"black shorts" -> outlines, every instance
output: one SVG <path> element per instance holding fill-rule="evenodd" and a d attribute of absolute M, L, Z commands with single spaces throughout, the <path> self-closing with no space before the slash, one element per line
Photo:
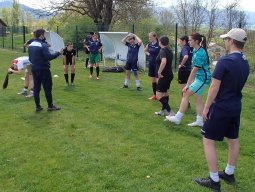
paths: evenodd
<path fill-rule="evenodd" d="M 66 65 L 72 65 L 72 60 L 68 60 L 67 58 L 66 63 Z M 63 63 L 64 65 L 64 62 Z M 75 66 L 75 63 L 74 64 Z"/>
<path fill-rule="evenodd" d="M 179 70 L 178 73 L 178 83 L 181 84 L 186 84 L 188 80 L 189 76 L 191 72 L 192 71 L 185 71 Z"/>
<path fill-rule="evenodd" d="M 159 78 L 158 81 L 156 89 L 157 92 L 167 92 L 167 90 L 169 90 L 171 82 L 173 78 L 169 77 L 165 77 L 165 75 L 163 78 Z"/>
<path fill-rule="evenodd" d="M 218 141 L 222 141 L 225 137 L 231 139 L 237 139 L 239 134 L 240 120 L 240 115 L 233 115 L 229 112 L 224 111 L 224 110 L 213 105 L 212 105 L 208 113 L 208 119 L 201 130 L 201 133 L 205 138 Z"/>
<path fill-rule="evenodd" d="M 157 69 L 156 65 L 157 64 L 153 62 L 149 62 L 149 67 L 148 76 L 151 77 L 157 77 L 157 72 L 156 67 Z"/>
<path fill-rule="evenodd" d="M 125 69 L 127 70 L 131 70 L 132 68 L 133 71 L 137 71 L 138 70 L 138 66 L 137 62 L 126 62 Z"/>

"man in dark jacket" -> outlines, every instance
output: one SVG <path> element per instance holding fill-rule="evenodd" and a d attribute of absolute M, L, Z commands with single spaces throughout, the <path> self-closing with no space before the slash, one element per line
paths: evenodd
<path fill-rule="evenodd" d="M 61 53 L 62 52 L 57 52 L 53 54 L 50 53 L 47 45 L 44 41 L 45 38 L 44 33 L 45 35 L 45 30 L 41 29 L 37 29 L 35 32 L 35 37 L 34 41 L 30 44 L 28 49 L 29 51 L 29 60 L 31 61 L 32 65 L 32 71 L 34 82 L 34 98 L 36 106 L 36 112 L 38 112 L 42 110 L 43 109 L 40 104 L 40 95 L 41 85 L 43 85 L 44 90 L 46 99 L 48 104 L 48 111 L 52 111 L 59 110 L 62 108 L 56 106 L 53 104 L 52 95 L 52 78 L 50 68 L 50 60 L 57 58 Z"/>

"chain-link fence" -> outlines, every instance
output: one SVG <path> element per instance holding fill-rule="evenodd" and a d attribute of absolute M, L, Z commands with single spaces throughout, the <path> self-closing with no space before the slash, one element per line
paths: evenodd
<path fill-rule="evenodd" d="M 167 26 L 163 25 L 142 23 L 137 24 L 133 24 L 127 25 L 120 23 L 108 27 L 109 31 L 118 32 L 131 32 L 137 34 L 143 41 L 146 45 L 148 41 L 148 33 L 152 31 L 156 32 L 158 36 L 167 35 L 170 39 L 170 45 L 172 49 L 175 54 L 174 64 L 176 68 L 176 60 L 178 56 L 176 41 L 177 38 L 183 35 L 181 27 L 178 27 L 178 24 Z M 27 50 L 23 46 L 26 41 L 32 38 L 33 31 L 37 28 L 42 28 L 41 26 L 31 28 L 23 26 L 21 27 L 12 27 L 0 28 L 0 46 L 1 48 L 13 50 L 21 52 L 26 52 Z M 63 38 L 65 42 L 72 41 L 74 45 L 78 52 L 78 57 L 83 58 L 84 53 L 83 40 L 85 39 L 86 35 L 93 31 L 94 32 L 100 31 L 100 26 L 93 25 L 89 26 L 79 26 L 73 24 L 63 27 L 61 26 L 53 28 L 42 27 L 49 31 L 53 31 L 59 34 Z M 223 41 L 219 38 L 220 34 L 226 33 L 228 31 L 220 29 L 214 30 L 214 35 L 211 40 L 211 43 L 209 47 L 210 53 L 210 57 L 211 61 L 216 61 L 223 54 L 225 54 L 224 45 Z M 255 73 L 255 56 L 254 52 L 255 48 L 255 26 L 249 26 L 245 29 L 248 34 L 248 41 L 245 47 L 244 51 L 250 63 L 251 73 Z M 207 36 L 207 28 L 201 29 L 200 33 Z"/>

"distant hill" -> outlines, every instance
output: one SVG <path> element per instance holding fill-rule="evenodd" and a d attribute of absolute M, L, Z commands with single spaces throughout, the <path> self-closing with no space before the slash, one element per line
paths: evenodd
<path fill-rule="evenodd" d="M 43 12 L 43 10 L 35 9 L 30 7 L 23 4 L 20 4 L 20 7 L 22 11 L 26 12 L 31 13 L 34 18 L 35 19 L 39 19 L 39 16 L 35 13 L 39 13 Z M 2 1 L 0 0 L 0 9 L 5 8 L 12 8 L 12 5 L 13 1 L 11 0 L 2 0 Z"/>

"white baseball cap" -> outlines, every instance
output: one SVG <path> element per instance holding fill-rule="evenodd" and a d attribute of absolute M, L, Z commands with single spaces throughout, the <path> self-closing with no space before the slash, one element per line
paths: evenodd
<path fill-rule="evenodd" d="M 230 37 L 228 38 L 235 39 L 237 41 L 245 43 L 247 40 L 247 35 L 245 31 L 243 29 L 239 28 L 235 28 L 231 29 L 227 34 L 220 35 L 221 38 L 225 38 Z"/>

